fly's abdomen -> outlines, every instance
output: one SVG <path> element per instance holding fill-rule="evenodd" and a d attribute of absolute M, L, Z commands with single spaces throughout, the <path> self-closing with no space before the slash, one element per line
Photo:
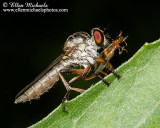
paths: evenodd
<path fill-rule="evenodd" d="M 62 63 L 58 65 L 57 65 L 51 69 L 46 71 L 45 74 L 43 71 L 42 74 L 43 74 L 41 77 L 41 74 L 32 82 L 21 91 L 16 97 L 15 103 L 19 103 L 29 101 L 33 99 L 35 99 L 39 98 L 42 94 L 46 92 L 59 80 L 59 76 L 58 72 L 62 69 L 64 68 L 63 63 Z"/>
<path fill-rule="evenodd" d="M 59 79 L 59 75 L 57 74 L 51 77 L 50 78 L 47 74 L 45 75 L 32 86 L 18 97 L 16 98 L 15 103 L 17 103 L 29 101 L 33 99 L 39 98 L 40 96 L 41 95 L 49 90 Z"/>

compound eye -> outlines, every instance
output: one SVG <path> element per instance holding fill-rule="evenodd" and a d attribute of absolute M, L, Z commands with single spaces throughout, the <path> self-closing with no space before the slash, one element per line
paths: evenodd
<path fill-rule="evenodd" d="M 94 30 L 93 33 L 95 41 L 97 45 L 103 45 L 104 40 L 104 36 L 102 32 L 103 31 L 98 30 Z"/>

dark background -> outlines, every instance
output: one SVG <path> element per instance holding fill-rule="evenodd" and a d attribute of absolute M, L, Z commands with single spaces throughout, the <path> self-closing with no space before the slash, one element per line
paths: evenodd
<path fill-rule="evenodd" d="M 114 40 L 122 29 L 124 36 L 128 35 L 129 36 L 127 40 L 128 46 L 125 48 L 129 51 L 120 55 L 116 54 L 112 60 L 113 65 L 116 67 L 131 58 L 140 47 L 146 42 L 152 42 L 160 38 L 160 11 L 158 2 L 154 1 L 116 1 L 112 0 L 84 1 L 81 0 L 77 1 L 69 1 L 53 0 L 53 3 L 45 1 L 38 3 L 42 3 L 46 2 L 49 6 L 49 8 L 64 8 L 68 9 L 68 12 L 61 13 L 56 12 L 50 13 L 5 13 L 1 10 L 1 21 L 2 19 L 1 28 L 0 54 L 1 62 L 0 64 L 1 80 L 0 84 L 1 88 L 0 96 L 1 100 L 1 126 L 5 125 L 5 127 L 14 128 L 20 128 L 32 125 L 46 116 L 59 105 L 66 91 L 61 81 L 59 81 L 53 89 L 41 96 L 40 100 L 33 101 L 22 104 L 14 105 L 14 98 L 18 92 L 22 89 L 29 83 L 57 57 L 63 52 L 62 48 L 67 37 L 75 32 L 82 31 L 87 31 L 90 35 L 90 30 L 94 27 L 99 27 L 102 29 L 106 28 L 106 31 Z M 80 88 L 87 88 L 98 80 L 90 80 L 86 85 Z M 77 87 L 85 83 L 81 81 L 74 85 Z M 71 98 L 75 97 L 79 93 L 72 93 Z M 29 1 L 24 1 L 24 3 Z"/>

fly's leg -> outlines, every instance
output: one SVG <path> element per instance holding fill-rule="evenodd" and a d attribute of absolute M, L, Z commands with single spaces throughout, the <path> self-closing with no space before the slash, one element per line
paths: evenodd
<path fill-rule="evenodd" d="M 69 94 L 70 96 L 71 90 L 72 90 L 82 93 L 85 91 L 83 89 L 75 88 L 71 87 L 66 81 L 60 71 L 59 74 L 59 75 L 63 83 L 64 84 L 67 91 L 67 92 L 62 100 L 62 104 L 63 108 L 64 111 L 68 109 L 65 107 L 65 101 L 69 99 Z M 78 78 L 78 77 L 77 76 L 77 78 Z"/>
<path fill-rule="evenodd" d="M 89 80 L 93 79 L 97 77 L 97 75 L 92 75 L 92 76 L 85 78 L 85 80 Z"/>
<path fill-rule="evenodd" d="M 88 65 L 84 71 L 82 75 L 82 79 L 85 80 L 86 76 L 88 75 L 91 70 L 91 67 L 93 66 L 89 65 Z"/>
<path fill-rule="evenodd" d="M 100 73 L 106 76 L 107 76 L 109 75 L 105 72 L 101 70 L 100 72 L 99 70 Z"/>
<path fill-rule="evenodd" d="M 82 93 L 85 91 L 83 89 L 75 88 L 71 87 L 66 81 L 60 71 L 59 74 L 59 75 L 63 83 L 64 84 L 67 91 L 67 92 L 62 100 L 62 104 L 63 108 L 64 111 L 68 109 L 65 107 L 65 101 L 69 99 L 69 94 L 70 96 L 71 90 L 72 90 Z"/>
<path fill-rule="evenodd" d="M 64 69 L 59 72 L 64 73 L 68 73 L 75 74 L 79 74 L 79 75 L 73 78 L 69 81 L 68 85 L 70 85 L 81 78 L 84 79 L 85 79 L 87 75 L 88 75 L 90 71 L 92 66 L 90 65 L 89 64 L 85 70 L 81 69 Z M 70 86 L 70 89 L 78 92 L 82 93 L 85 91 L 83 89 L 75 88 Z"/>
<path fill-rule="evenodd" d="M 67 92 L 62 100 L 62 102 L 63 110 L 67 110 L 65 106 L 65 102 L 68 98 L 70 94 L 71 89 L 69 85 L 66 81 L 61 73 L 59 71 L 59 75 L 63 83 L 64 84 L 67 91 Z"/>
<path fill-rule="evenodd" d="M 111 63 L 109 62 L 108 61 L 109 67 L 109 69 L 119 80 L 121 76 L 119 75 L 115 72 L 113 67 Z"/>
<path fill-rule="evenodd" d="M 81 75 L 77 75 L 79 76 L 76 76 L 73 78 L 68 82 L 69 84 L 70 85 L 81 78 Z M 71 87 L 71 91 L 72 90 L 82 93 L 85 91 L 82 89 Z"/>
<path fill-rule="evenodd" d="M 96 76 L 101 79 L 105 85 L 106 84 L 108 86 L 111 84 L 109 83 L 105 80 L 99 75 Z"/>
<path fill-rule="evenodd" d="M 100 78 L 103 82 L 105 84 L 108 86 L 111 84 L 109 83 L 105 80 L 99 75 L 93 75 L 87 78 L 84 79 L 86 80 L 90 80 L 97 77 L 98 78 Z"/>
<path fill-rule="evenodd" d="M 62 73 L 66 73 L 77 74 L 81 74 L 85 71 L 82 69 L 63 69 L 59 71 Z"/>
<path fill-rule="evenodd" d="M 68 98 L 70 94 L 70 90 L 69 89 L 62 100 L 63 111 L 64 110 L 65 112 L 68 108 L 65 107 L 65 102 Z"/>
<path fill-rule="evenodd" d="M 62 69 L 64 70 L 60 70 L 59 75 L 63 83 L 64 84 L 67 91 L 67 92 L 62 100 L 62 102 L 63 110 L 67 110 L 65 106 L 65 101 L 69 99 L 69 97 L 71 90 L 72 90 L 82 93 L 85 91 L 82 89 L 71 87 L 70 84 L 74 83 L 76 81 L 81 78 L 84 71 L 82 70 L 84 69 Z M 68 73 L 77 74 L 81 74 L 75 77 L 69 81 L 69 84 L 67 83 L 62 74 L 63 73 Z"/>
<path fill-rule="evenodd" d="M 84 80 L 88 80 L 92 79 L 96 77 L 100 78 L 108 87 L 110 83 L 109 83 L 103 79 L 100 75 L 93 75 L 87 78 L 86 77 L 89 73 L 91 69 L 91 65 L 87 65 L 89 66 L 85 69 L 83 74 L 82 75 L 82 79 Z M 102 71 L 100 71 L 102 74 L 107 75 L 108 75 L 108 74 Z"/>
<path fill-rule="evenodd" d="M 73 78 L 68 82 L 69 84 L 70 85 L 75 82 L 81 78 L 81 75 L 78 75 Z"/>
<path fill-rule="evenodd" d="M 65 103 L 65 101 L 69 99 L 69 97 L 71 90 L 77 91 L 78 92 L 83 93 L 84 91 L 83 89 L 75 88 L 70 86 L 71 84 L 80 79 L 80 78 L 84 80 L 88 80 L 96 77 L 100 78 L 106 85 L 109 85 L 108 81 L 107 83 L 103 78 L 100 77 L 102 76 L 97 75 L 89 77 L 91 78 L 86 78 L 86 76 L 90 73 L 92 65 L 89 65 L 85 68 L 87 69 L 82 70 L 84 69 L 64 69 L 60 70 L 59 75 L 66 88 L 67 92 L 64 97 L 62 101 L 63 109 L 64 110 L 66 110 Z M 75 74 L 79 74 L 79 75 L 73 78 L 67 83 L 62 74 L 63 73 L 68 73 Z M 101 72 L 106 75 L 108 74 L 103 72 Z"/>
<path fill-rule="evenodd" d="M 85 90 L 78 88 L 71 87 L 71 90 L 82 93 L 84 93 Z"/>
<path fill-rule="evenodd" d="M 108 86 L 111 84 L 109 83 L 103 79 L 100 75 L 93 75 L 87 78 L 84 79 L 86 80 L 90 80 L 97 77 L 101 79 L 104 83 L 105 84 Z M 98 71 L 101 73 L 105 75 L 105 76 L 109 75 L 103 71 Z"/>
<path fill-rule="evenodd" d="M 70 90 L 72 90 L 82 93 L 85 91 L 82 89 L 71 87 L 70 85 L 73 83 L 81 78 L 83 71 L 84 73 L 83 69 L 64 69 L 59 72 L 64 73 L 68 73 L 75 74 L 79 74 L 79 75 L 73 78 L 68 82 L 70 83 L 66 83 L 69 85 L 67 86 L 70 86 Z M 67 100 L 69 98 L 68 96 Z"/>
<path fill-rule="evenodd" d="M 106 68 L 107 69 L 108 69 L 108 65 L 109 65 L 109 69 L 119 80 L 121 76 L 117 74 L 114 70 L 113 66 L 112 65 L 109 61 L 106 61 L 102 58 L 98 58 L 94 60 L 98 61 L 96 62 L 103 63 L 107 63 L 108 64 Z"/>
<path fill-rule="evenodd" d="M 93 66 L 89 65 L 85 68 L 87 69 L 82 70 L 84 69 L 64 69 L 59 72 L 64 73 L 68 73 L 75 74 L 79 74 L 79 75 L 75 77 L 71 80 L 70 81 L 69 83 L 72 83 L 81 78 L 84 80 L 91 70 L 91 67 Z"/>
<path fill-rule="evenodd" d="M 101 77 L 100 75 L 99 78 L 108 86 L 111 84 L 102 78 Z M 99 70 L 100 73 L 106 76 L 107 76 L 109 75 L 105 72 L 101 70 L 100 72 Z"/>
<path fill-rule="evenodd" d="M 102 58 L 96 58 L 96 60 L 95 58 L 96 62 L 108 64 L 108 60 L 106 60 Z M 109 83 L 103 79 L 100 75 L 97 75 L 98 79 L 99 78 L 108 86 L 111 84 Z M 106 76 L 109 75 L 107 73 L 101 70 L 100 72 L 99 70 L 100 73 Z"/>
<path fill-rule="evenodd" d="M 101 63 L 108 63 L 102 58 L 96 58 L 95 61 Z"/>

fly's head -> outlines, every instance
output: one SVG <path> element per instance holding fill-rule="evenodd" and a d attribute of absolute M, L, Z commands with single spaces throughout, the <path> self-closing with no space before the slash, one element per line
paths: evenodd
<path fill-rule="evenodd" d="M 109 44 L 107 38 L 106 40 L 106 36 L 105 36 L 103 31 L 101 29 L 97 28 L 93 28 L 91 31 L 91 34 L 94 41 L 97 46 L 97 49 L 99 53 L 105 49 Z"/>

